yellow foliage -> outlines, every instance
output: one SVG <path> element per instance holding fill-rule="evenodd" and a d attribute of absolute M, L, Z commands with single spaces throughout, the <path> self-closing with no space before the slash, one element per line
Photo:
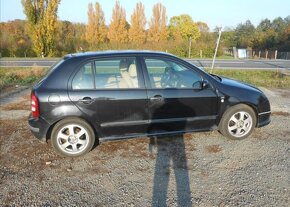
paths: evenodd
<path fill-rule="evenodd" d="M 106 38 L 107 29 L 105 23 L 104 13 L 102 10 L 101 6 L 97 1 L 95 5 L 95 11 L 91 2 L 88 6 L 88 24 L 86 27 L 85 40 L 92 46 L 90 47 L 94 47 L 94 45 L 98 45 L 101 43 L 105 42 Z"/>
<path fill-rule="evenodd" d="M 132 15 L 131 16 L 131 26 L 129 30 L 129 38 L 132 43 L 142 44 L 145 42 L 146 38 L 145 27 L 146 23 L 146 19 L 144 9 L 144 5 L 140 2 L 136 4 L 136 7 Z"/>
<path fill-rule="evenodd" d="M 113 9 L 112 18 L 110 26 L 109 25 L 108 37 L 111 43 L 127 43 L 128 41 L 128 29 L 127 31 L 128 26 L 126 20 L 126 14 L 125 9 L 121 7 L 119 1 L 116 1 L 115 5 Z"/>
<path fill-rule="evenodd" d="M 168 34 L 166 23 L 167 22 L 166 9 L 161 3 L 158 3 L 153 6 L 153 15 L 150 22 L 149 22 L 148 41 L 154 42 L 158 42 L 162 41 L 167 40 Z"/>
<path fill-rule="evenodd" d="M 23 8 L 24 6 L 24 11 L 27 17 L 29 25 L 31 39 L 32 39 L 35 52 L 40 56 L 42 55 L 47 56 L 54 56 L 56 51 L 55 44 L 55 34 L 57 30 L 57 14 L 58 6 L 61 0 L 22 0 Z"/>

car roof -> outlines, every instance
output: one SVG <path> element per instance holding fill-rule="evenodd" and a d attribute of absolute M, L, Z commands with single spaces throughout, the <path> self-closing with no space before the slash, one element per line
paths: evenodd
<path fill-rule="evenodd" d="M 175 57 L 177 57 L 169 53 L 159 51 L 141 50 L 109 50 L 105 51 L 93 51 L 87 52 L 75 53 L 69 54 L 64 56 L 64 60 L 65 59 L 76 57 L 89 57 L 113 55 L 126 55 L 131 54 L 129 55 L 135 54 L 139 55 L 140 54 L 147 55 L 145 54 L 156 55 L 165 55 Z"/>

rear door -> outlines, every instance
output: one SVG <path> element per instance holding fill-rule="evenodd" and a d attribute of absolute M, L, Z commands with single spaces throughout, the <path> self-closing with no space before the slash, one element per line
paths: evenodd
<path fill-rule="evenodd" d="M 140 65 L 136 57 L 126 57 L 116 57 L 91 60 L 83 64 L 73 78 L 71 82 L 71 88 L 69 92 L 70 99 L 76 104 L 84 116 L 91 120 L 98 130 L 99 136 L 104 137 L 109 137 L 113 136 L 117 137 L 122 136 L 129 136 L 138 133 L 144 133 L 146 129 L 145 125 L 148 121 L 148 110 L 147 106 L 148 102 L 146 91 L 144 85 L 144 81 L 140 69 Z"/>
<path fill-rule="evenodd" d="M 202 89 L 203 77 L 192 68 L 190 68 L 176 61 L 162 57 L 145 57 L 143 64 L 147 72 L 144 76 L 147 76 L 148 98 L 149 98 L 148 102 L 151 124 L 149 128 L 150 133 L 179 131 L 208 129 L 214 125 L 217 113 L 217 96 L 213 88 L 209 86 Z"/>

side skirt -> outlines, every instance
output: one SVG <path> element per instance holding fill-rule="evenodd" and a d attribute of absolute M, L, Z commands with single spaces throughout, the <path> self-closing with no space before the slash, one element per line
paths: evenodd
<path fill-rule="evenodd" d="M 101 143 L 109 141 L 118 140 L 131 139 L 136 138 L 140 138 L 156 136 L 160 136 L 160 137 L 168 135 L 175 135 L 187 133 L 194 132 L 201 132 L 212 131 L 217 129 L 219 128 L 215 125 L 210 128 L 199 129 L 191 130 L 181 131 L 163 132 L 152 133 L 136 134 L 131 134 L 124 136 L 117 136 L 103 137 L 99 138 L 99 142 Z"/>

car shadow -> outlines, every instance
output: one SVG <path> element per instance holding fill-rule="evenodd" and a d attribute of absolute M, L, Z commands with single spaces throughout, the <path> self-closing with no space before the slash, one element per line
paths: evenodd
<path fill-rule="evenodd" d="M 191 197 L 191 193 L 187 162 L 186 154 L 185 149 L 184 139 L 182 135 L 178 136 L 164 137 L 156 137 L 150 138 L 149 150 L 153 148 L 157 149 L 157 154 L 156 161 L 154 177 L 154 183 L 152 199 L 152 207 L 167 206 L 167 197 L 168 189 L 170 178 L 170 174 L 174 173 L 176 185 L 177 202 L 178 206 L 192 206 Z"/>

